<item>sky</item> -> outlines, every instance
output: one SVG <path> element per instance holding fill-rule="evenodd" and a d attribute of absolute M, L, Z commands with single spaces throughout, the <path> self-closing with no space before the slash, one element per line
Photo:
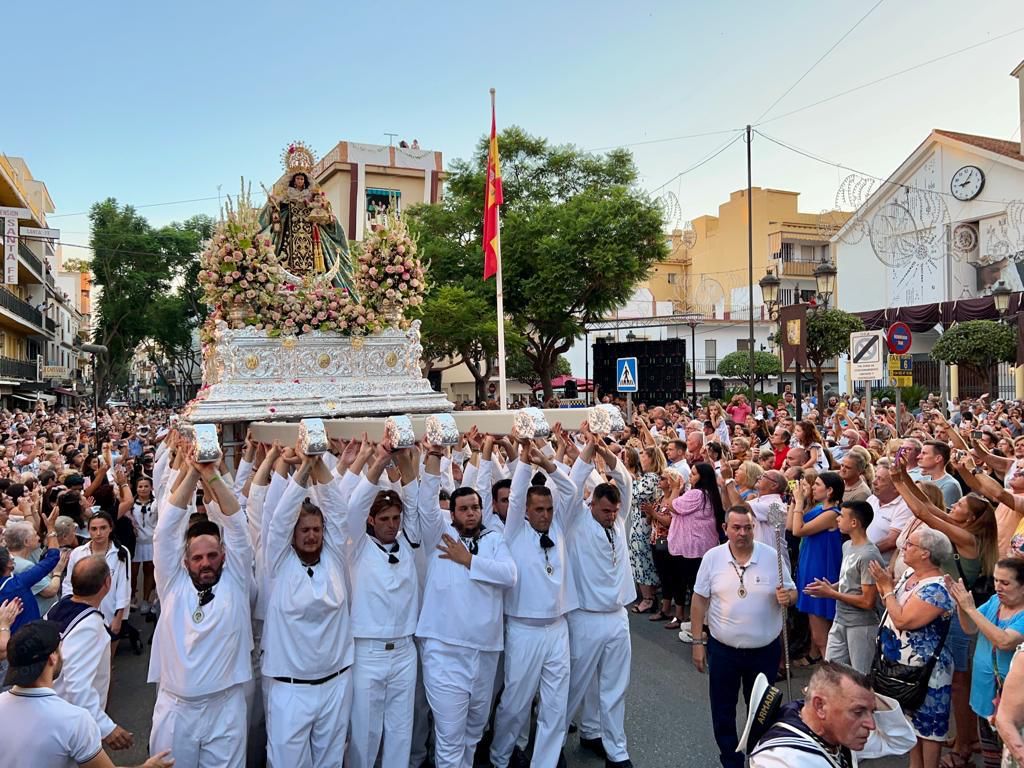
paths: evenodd
<path fill-rule="evenodd" d="M 108 196 L 135 205 L 155 226 L 218 210 L 217 195 L 236 192 L 242 175 L 258 187 L 277 180 L 281 148 L 300 138 L 322 155 L 341 140 L 387 144 L 387 131 L 443 153 L 446 161 L 468 156 L 489 126 L 489 87 L 496 87 L 498 128 L 516 123 L 531 133 L 590 150 L 626 145 L 634 152 L 642 187 L 657 194 L 673 193 L 680 203 L 679 221 L 710 213 L 746 183 L 745 144 L 739 140 L 695 170 L 678 176 L 715 152 L 745 125 L 817 155 L 876 176 L 888 176 L 935 127 L 1019 140 L 1017 82 L 1008 74 L 1024 57 L 1024 23 L 1018 0 L 881 0 L 816 0 L 623 3 L 603 0 L 488 2 L 275 2 L 230 0 L 147 3 L 101 0 L 93 3 L 15 4 L 5 9 L 0 61 L 15 95 L 0 133 L 0 152 L 25 158 L 35 177 L 46 183 L 57 208 L 48 223 L 61 229 L 66 256 L 87 255 L 72 246 L 89 242 L 87 209 Z M 844 171 L 797 155 L 756 135 L 752 144 L 754 185 L 800 191 L 802 211 L 830 209 Z M 987 41 L 984 45 L 791 115 L 785 113 L 940 56 Z"/>

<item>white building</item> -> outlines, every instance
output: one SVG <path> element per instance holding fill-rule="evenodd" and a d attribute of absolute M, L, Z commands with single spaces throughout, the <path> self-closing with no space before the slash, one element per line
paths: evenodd
<path fill-rule="evenodd" d="M 985 297 L 1000 280 L 1014 291 L 1024 290 L 1024 148 L 1020 142 L 934 129 L 886 181 L 879 182 L 833 239 L 838 275 L 837 306 L 852 313 Z M 936 330 L 915 334 L 911 354 L 928 352 L 940 332 Z M 1024 61 L 1011 73 L 1020 81 L 1021 119 L 1024 130 Z M 844 184 L 848 191 L 869 186 L 871 180 L 851 177 Z M 915 369 L 915 382 L 938 386 L 938 380 L 921 381 Z M 915 367 L 928 361 L 915 359 Z"/>

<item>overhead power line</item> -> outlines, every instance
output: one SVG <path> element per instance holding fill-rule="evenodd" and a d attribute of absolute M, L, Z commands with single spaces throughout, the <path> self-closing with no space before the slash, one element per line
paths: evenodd
<path fill-rule="evenodd" d="M 810 66 L 803 74 L 758 117 L 755 123 L 759 123 L 768 113 L 803 81 L 809 74 L 865 20 L 881 5 L 884 0 L 878 0 L 875 4 L 851 27 Z"/>

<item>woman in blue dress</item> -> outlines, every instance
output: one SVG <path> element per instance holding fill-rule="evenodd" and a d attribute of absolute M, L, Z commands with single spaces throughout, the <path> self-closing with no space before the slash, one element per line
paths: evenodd
<path fill-rule="evenodd" d="M 797 609 L 807 615 L 811 632 L 811 647 L 802 667 L 817 662 L 823 658 L 831 625 L 835 615 L 835 600 L 814 598 L 804 592 L 805 587 L 816 579 L 824 579 L 831 583 L 838 582 L 842 558 L 842 538 L 837 526 L 838 514 L 844 491 L 844 482 L 837 472 L 822 472 L 811 486 L 804 480 L 797 484 L 790 514 L 790 529 L 793 535 L 801 539 L 800 551 L 796 579 L 798 592 Z M 814 505 L 805 512 L 809 499 Z"/>
<path fill-rule="evenodd" d="M 908 569 L 895 587 L 891 575 L 876 563 L 871 563 L 869 567 L 886 611 L 879 633 L 879 645 L 884 658 L 909 666 L 926 666 L 937 652 L 937 659 L 927 684 L 927 693 L 923 703 L 914 711 L 906 713 L 917 736 L 917 743 L 909 755 L 912 768 L 937 768 L 942 746 L 946 740 L 949 728 L 953 674 L 953 655 L 946 641 L 955 606 L 953 598 L 948 590 L 940 564 L 954 553 L 948 537 L 936 530 L 921 528 L 910 534 L 904 554 Z"/>

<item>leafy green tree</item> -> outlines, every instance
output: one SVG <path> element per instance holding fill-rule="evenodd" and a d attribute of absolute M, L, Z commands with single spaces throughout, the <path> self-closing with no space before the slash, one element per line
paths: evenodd
<path fill-rule="evenodd" d="M 583 333 L 584 324 L 603 318 L 628 301 L 638 283 L 645 278 L 653 264 L 667 255 L 660 209 L 636 186 L 637 174 L 630 153 L 619 149 L 604 155 L 588 154 L 571 145 L 557 146 L 513 126 L 500 134 L 504 204 L 502 210 L 502 251 L 505 313 L 523 338 L 522 350 L 543 386 L 545 399 L 551 396 L 557 361 Z M 444 199 L 440 205 L 416 206 L 408 212 L 423 255 L 430 263 L 432 280 L 437 284 L 456 284 L 485 299 L 494 314 L 494 283 L 482 281 L 483 261 L 481 238 L 487 140 L 482 139 L 473 158 L 454 161 L 450 167 Z"/>
<path fill-rule="evenodd" d="M 977 373 L 982 380 L 986 392 L 992 392 L 993 380 L 993 367 L 1000 362 L 1014 362 L 1016 358 L 1016 329 L 1003 323 L 987 320 L 975 320 L 958 323 L 945 331 L 934 344 L 932 350 L 932 357 L 948 364 L 956 364 L 967 368 Z"/>
<path fill-rule="evenodd" d="M 437 287 L 430 293 L 419 310 L 424 357 L 427 361 L 447 360 L 445 364 L 433 367 L 432 370 L 446 370 L 464 364 L 475 381 L 476 401 L 486 400 L 488 383 L 495 369 L 497 353 L 497 323 L 495 314 L 485 299 L 461 286 L 448 284 Z M 519 346 L 522 342 L 513 328 L 506 323 L 506 346 Z"/>
<path fill-rule="evenodd" d="M 750 356 L 748 351 L 737 351 L 728 354 L 718 362 L 717 370 L 718 374 L 724 377 L 749 381 Z M 759 383 L 763 385 L 764 381 L 771 376 L 777 376 L 781 374 L 781 362 L 775 354 L 764 351 L 754 351 L 754 366 L 755 384 Z"/>
<path fill-rule="evenodd" d="M 521 345 L 509 350 L 506 360 L 506 379 L 519 381 L 532 388 L 541 384 L 541 380 L 534 367 L 532 362 L 523 351 Z M 571 375 L 571 364 L 565 356 L 559 356 L 552 374 L 553 378 Z"/>
<path fill-rule="evenodd" d="M 197 262 L 200 245 L 212 229 L 212 221 L 207 217 L 194 217 L 183 224 L 174 224 L 156 229 L 130 205 L 121 205 L 112 197 L 93 205 L 90 212 L 92 257 L 89 265 L 101 294 L 97 302 L 94 341 L 107 347 L 108 353 L 99 359 L 96 374 L 96 385 L 101 395 L 126 382 L 132 356 L 139 343 L 148 338 L 174 338 L 181 330 L 182 315 L 168 314 L 166 306 L 159 300 L 171 294 L 175 281 L 180 282 L 185 293 L 195 289 L 199 281 L 187 279 L 192 264 Z M 193 320 L 201 311 L 196 306 L 187 313 L 188 321 L 195 328 Z"/>
<path fill-rule="evenodd" d="M 822 371 L 824 364 L 849 349 L 849 334 L 864 330 L 864 325 L 861 319 L 856 316 L 838 309 L 814 309 L 807 312 L 807 358 L 811 365 L 816 384 L 818 403 L 824 402 L 823 380 L 824 376 Z"/>

